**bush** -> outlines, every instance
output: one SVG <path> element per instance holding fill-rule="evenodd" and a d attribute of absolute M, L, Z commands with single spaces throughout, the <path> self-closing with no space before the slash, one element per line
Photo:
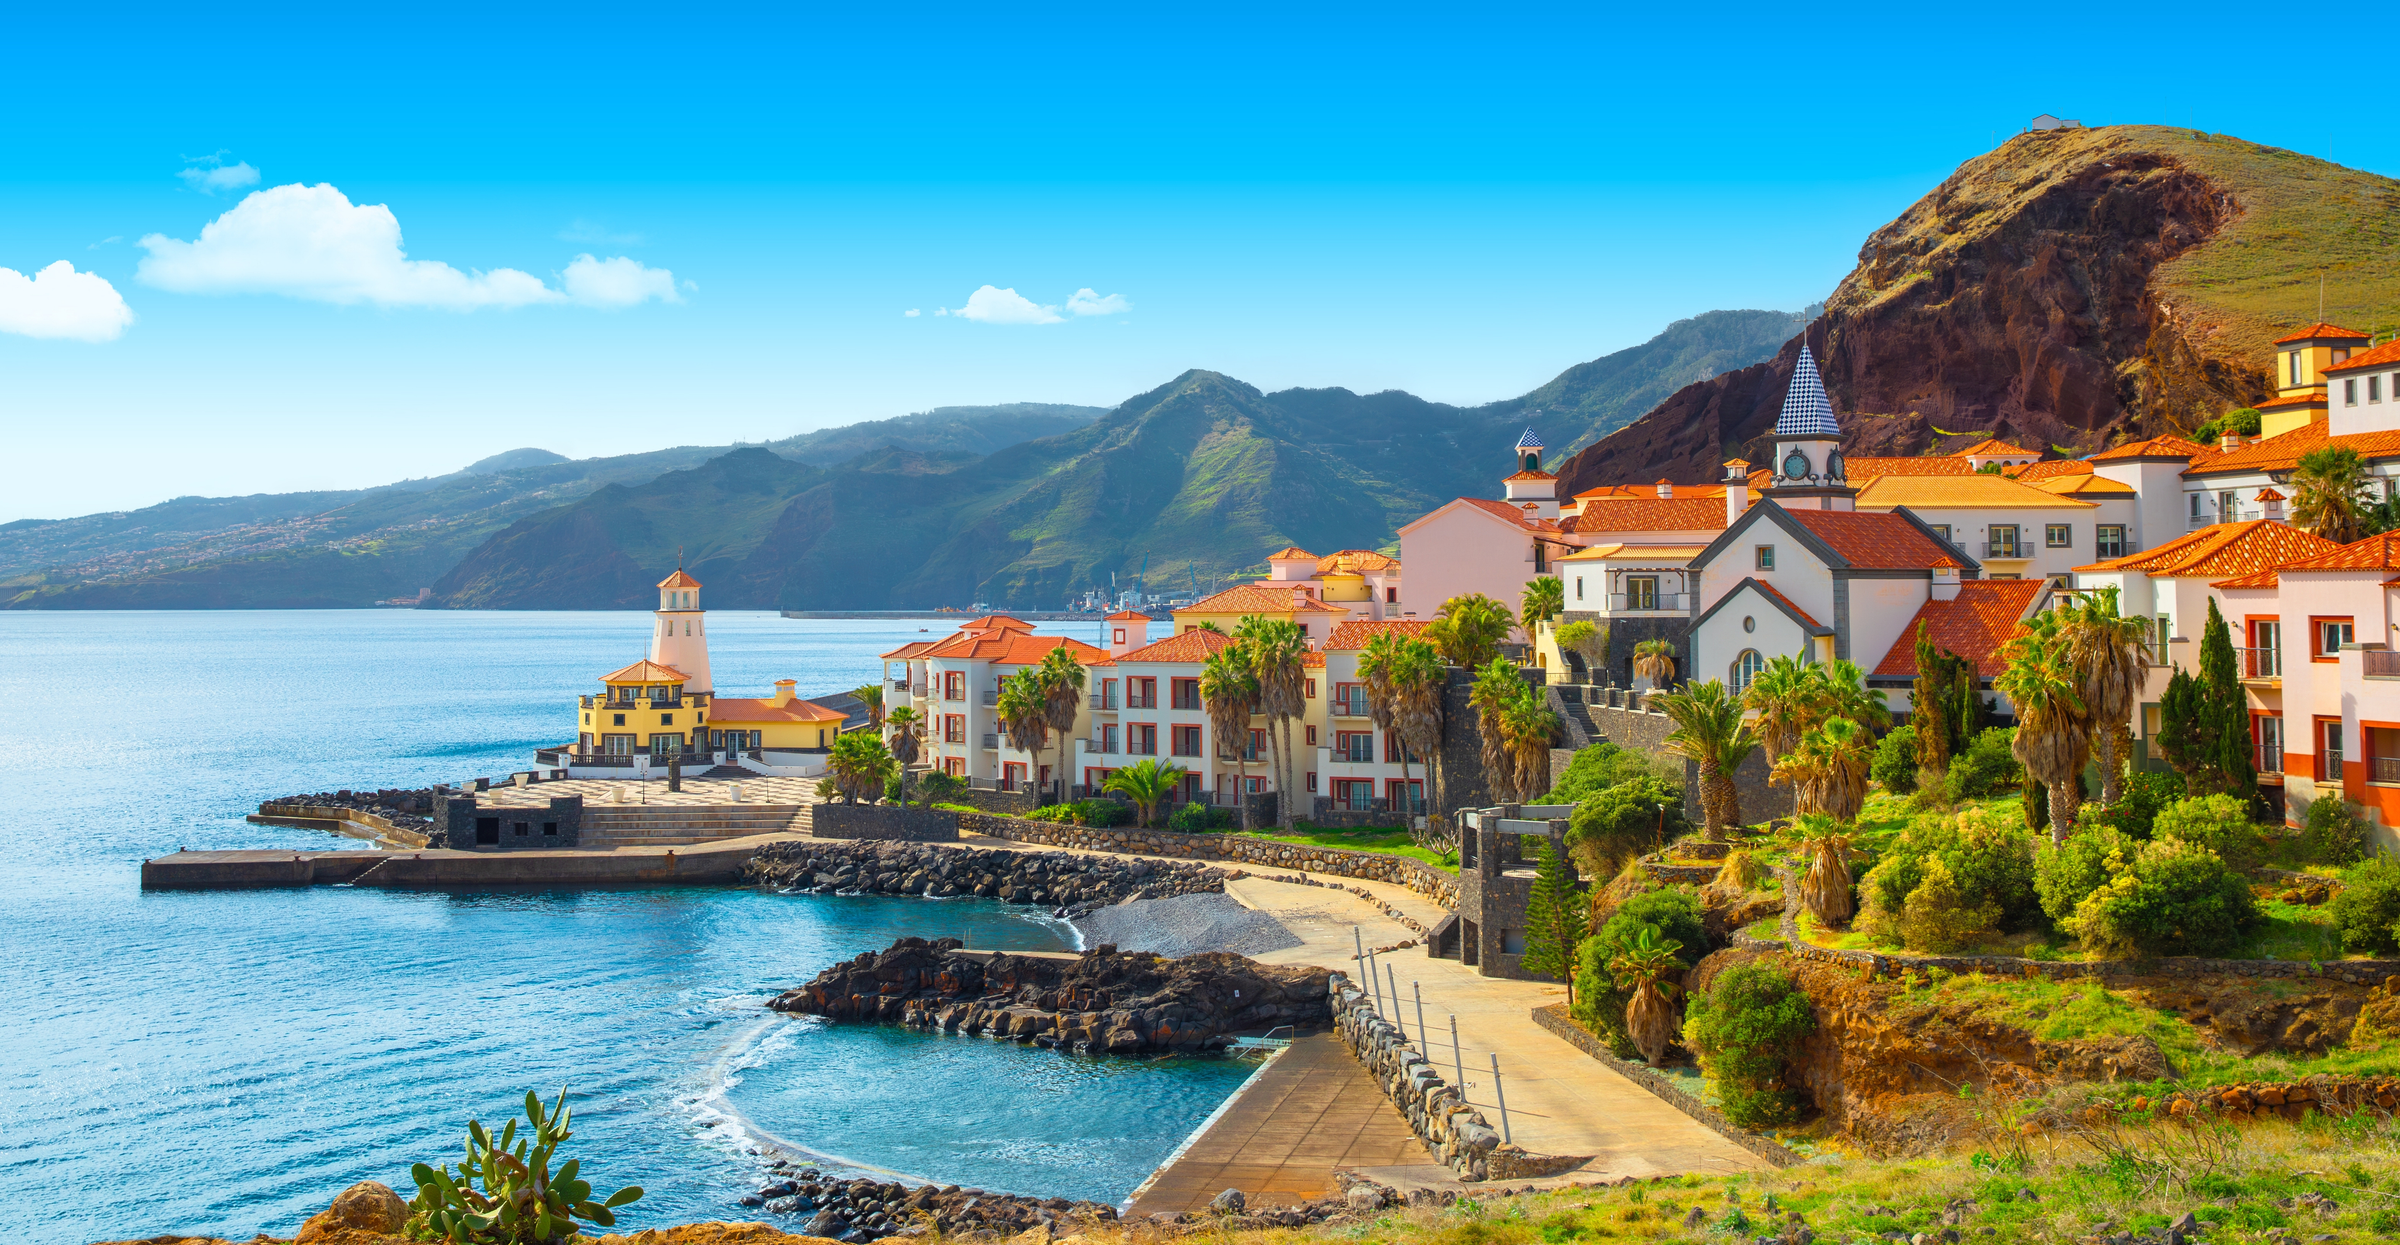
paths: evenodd
<path fill-rule="evenodd" d="M 2342 871 L 2343 888 L 2331 902 L 2331 915 L 2348 953 L 2371 952 L 2390 954 L 2400 950 L 2400 860 L 2378 855 Z"/>
<path fill-rule="evenodd" d="M 1920 817 L 1900 837 L 1862 881 L 1865 903 L 1859 927 L 1878 939 L 1901 942 L 1913 950 L 1932 950 L 1908 939 L 1907 915 L 1911 899 L 1927 881 L 1927 864 L 1938 857 L 1963 906 L 1952 912 L 1947 892 L 1938 888 L 1919 903 L 1932 923 L 1919 925 L 1924 932 L 1947 929 L 1946 942 L 1969 935 L 1956 922 L 1988 911 L 1989 921 L 1979 932 L 2026 928 L 2040 920 L 2040 899 L 2035 888 L 2031 837 L 2023 827 L 1972 810 L 1954 817 Z"/>
<path fill-rule="evenodd" d="M 2154 822 L 2159 812 L 2187 796 L 2187 785 L 2181 775 L 2171 772 L 2144 772 L 2132 773 L 2124 782 L 2120 802 L 2111 806 L 2088 805 L 2078 811 L 2077 825 L 2098 822 L 2134 840 L 2146 840 L 2154 837 Z"/>
<path fill-rule="evenodd" d="M 1187 803 L 1175 809 L 1168 819 L 1168 828 L 1183 833 L 1206 833 L 1232 828 L 1236 823 L 1231 811 L 1200 803 Z"/>
<path fill-rule="evenodd" d="M 1916 731 L 1914 726 L 1904 725 L 1893 730 L 1878 744 L 1869 775 L 1889 792 L 1902 795 L 1913 793 L 1917 788 Z"/>
<path fill-rule="evenodd" d="M 2015 729 L 1994 727 L 1983 730 L 1974 736 L 1963 753 L 1952 758 L 1946 781 L 1947 793 L 1952 802 L 1999 794 L 2017 786 L 2022 780 L 2022 769 L 2010 751 Z"/>
<path fill-rule="evenodd" d="M 2108 860 L 2109 879 L 2084 899 L 2066 925 L 2090 951 L 2109 956 L 2215 955 L 2230 952 L 2259 917 L 2247 883 L 2213 851 L 2181 838 L 2163 838 L 2139 845 L 2135 853 L 2113 852 Z"/>
<path fill-rule="evenodd" d="M 1106 828 L 1128 823 L 1134 819 L 1135 811 L 1130 805 L 1103 799 L 1087 799 L 1076 804 L 1080 823 L 1087 826 Z"/>
<path fill-rule="evenodd" d="M 2232 432 L 2247 436 L 2259 436 L 2264 423 L 2262 413 L 2256 409 L 2244 407 L 2229 410 L 2215 419 L 2202 424 L 2195 432 L 2195 438 L 2204 443 L 2213 444 L 2225 433 Z"/>
<path fill-rule="evenodd" d="M 1784 971 L 1767 963 L 1734 966 L 1717 977 L 1707 995 L 1692 997 L 1683 1030 L 1683 1043 L 1696 1053 L 1713 1083 L 1722 1109 L 1735 1123 L 1752 1128 L 1788 1123 L 1798 1116 L 1798 1094 L 1784 1084 L 1785 1057 L 1815 1028 L 1808 998 Z"/>
<path fill-rule="evenodd" d="M 1614 876 L 1623 860 L 1644 850 L 1663 832 L 1660 805 L 1664 804 L 1663 835 L 1668 842 L 1680 837 L 1690 829 L 1684 814 L 1682 783 L 1645 774 L 1606 788 L 1578 802 L 1570 818 L 1567 843 L 1584 875 L 1596 877 Z"/>
<path fill-rule="evenodd" d="M 1577 803 L 1607 789 L 1639 778 L 1660 778 L 1681 787 L 1682 773 L 1680 766 L 1603 742 L 1579 750 L 1551 791 L 1525 804 L 1558 804 Z"/>
<path fill-rule="evenodd" d="M 2358 811 L 2338 795 L 2327 795 L 2311 801 L 2306 810 L 2304 821 L 2304 845 L 2310 861 L 2340 866 L 2359 862 L 2366 854 L 2368 824 Z"/>
<path fill-rule="evenodd" d="M 1649 890 L 1624 901 L 1593 935 L 1583 940 L 1578 949 L 1572 1014 L 1623 1059 L 1639 1056 L 1628 1035 L 1625 1015 L 1632 991 L 1621 988 L 1607 967 L 1610 961 L 1627 949 L 1638 931 L 1646 927 L 1658 929 L 1660 937 L 1682 944 L 1676 956 L 1688 968 L 1707 953 L 1707 937 L 1698 896 L 1687 887 Z"/>
<path fill-rule="evenodd" d="M 2249 801 L 2236 796 L 2220 794 L 2177 801 L 2158 811 L 2152 823 L 2152 839 L 2177 839 L 2211 850 L 2230 867 L 2240 872 L 2255 866 L 2259 853 L 2258 830 L 2249 818 Z"/>
<path fill-rule="evenodd" d="M 2137 847 L 2134 839 L 2094 815 L 2079 821 L 2064 843 L 2050 846 L 2045 839 L 2035 858 L 2035 884 L 2042 912 L 2056 925 L 2070 919 L 2083 900 L 2108 880 L 2107 863 L 2112 852 L 2131 854 Z"/>
<path fill-rule="evenodd" d="M 928 771 L 917 779 L 913 785 L 927 800 L 938 801 L 951 800 L 968 788 L 968 782 L 942 771 Z"/>
<path fill-rule="evenodd" d="M 1920 884 L 1905 897 L 1899 927 L 1904 945 L 1911 950 L 1944 954 L 1970 950 L 1999 926 L 2001 907 L 1994 902 L 1976 902 L 1976 896 L 1962 889 L 1941 857 L 1937 855 L 1925 859 Z"/>

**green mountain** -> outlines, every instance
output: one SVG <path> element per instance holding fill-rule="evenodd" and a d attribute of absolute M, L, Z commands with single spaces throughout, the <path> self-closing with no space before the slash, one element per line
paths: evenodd
<path fill-rule="evenodd" d="M 819 466 L 831 466 L 887 446 L 899 446 L 911 450 L 983 456 L 1016 443 L 1069 432 L 1089 425 L 1108 413 L 1107 408 L 1037 403 L 1016 403 L 991 406 L 938 407 L 926 412 L 820 430 L 768 443 L 767 448 L 787 458 Z"/>

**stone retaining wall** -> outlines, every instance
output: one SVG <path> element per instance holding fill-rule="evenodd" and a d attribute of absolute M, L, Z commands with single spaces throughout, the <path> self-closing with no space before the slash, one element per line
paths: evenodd
<path fill-rule="evenodd" d="M 1737 930 L 1730 941 L 1735 948 L 1777 952 L 1812 961 L 1859 968 L 1877 977 L 1890 977 L 1921 969 L 1939 969 L 1953 973 L 1981 973 L 1994 976 L 2043 977 L 2054 981 L 2137 976 L 2195 977 L 2220 975 L 2265 978 L 2326 977 L 2371 988 L 2400 973 L 2400 960 L 2349 960 L 2331 961 L 2233 960 L 2196 957 L 2165 957 L 2151 961 L 2042 961 L 2006 956 L 1942 956 L 1829 949 L 1798 941 L 1759 938 Z"/>
<path fill-rule="evenodd" d="M 404 825 L 382 815 L 346 807 L 283 803 L 261 803 L 258 815 L 267 818 L 332 821 L 350 824 L 368 831 L 372 838 L 420 848 L 429 846 L 425 819 L 409 818 L 415 825 Z"/>
<path fill-rule="evenodd" d="M 1591 1156 L 1549 1156 L 1534 1154 L 1505 1142 L 1480 1111 L 1467 1104 L 1459 1090 L 1446 1084 L 1423 1054 L 1404 1040 L 1397 1029 L 1378 1015 L 1363 992 L 1338 971 L 1330 976 L 1329 993 L 1337 1033 L 1376 1080 L 1432 1154 L 1464 1181 L 1542 1178 L 1568 1171 L 1588 1161 Z"/>
<path fill-rule="evenodd" d="M 914 842 L 955 842 L 959 837 L 961 814 L 949 810 L 907 808 L 826 802 L 815 805 L 811 811 L 811 834 L 815 838 L 853 840 L 890 840 Z"/>
<path fill-rule="evenodd" d="M 2371 1077 L 2320 1073 L 2295 1082 L 2257 1082 L 2191 1091 L 2175 1091 L 2154 1102 L 2142 1097 L 2124 1105 L 2138 1112 L 2156 1109 L 2172 1115 L 2186 1115 L 2198 1110 L 2237 1116 L 2279 1115 L 2295 1120 L 2312 1110 L 2338 1115 L 2371 1109 L 2389 1113 L 2400 1106 L 2400 1078 L 2387 1076 Z"/>
<path fill-rule="evenodd" d="M 1041 804 L 1032 792 L 1006 791 L 978 788 L 967 788 L 955 791 L 945 798 L 945 802 L 967 805 L 988 813 L 1015 816 L 1030 812 Z M 922 794 L 912 787 L 912 801 Z"/>
<path fill-rule="evenodd" d="M 1086 827 L 985 814 L 958 814 L 960 830 L 1016 841 L 1068 848 L 1234 862 L 1266 868 L 1303 870 L 1401 885 L 1450 909 L 1457 906 L 1458 880 L 1455 875 L 1410 858 L 1387 854 L 1293 844 L 1241 835 L 1189 834 L 1158 830 Z"/>
<path fill-rule="evenodd" d="M 1802 1162 L 1801 1156 L 1776 1142 L 1747 1131 L 1680 1088 L 1648 1066 L 1618 1058 L 1594 1035 L 1574 1021 L 1564 1004 L 1555 1004 L 1533 1009 L 1532 1016 L 1537 1023 L 1713 1131 L 1779 1168 Z"/>

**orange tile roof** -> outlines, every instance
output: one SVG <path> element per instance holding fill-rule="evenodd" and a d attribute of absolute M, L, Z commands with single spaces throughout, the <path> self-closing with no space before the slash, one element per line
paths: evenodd
<path fill-rule="evenodd" d="M 1721 492 L 1715 497 L 1680 496 L 1670 499 L 1653 496 L 1587 501 L 1575 517 L 1575 532 L 1584 533 L 1623 531 L 1687 531 L 1722 530 L 1726 525 L 1726 503 Z"/>
<path fill-rule="evenodd" d="M 2065 496 L 2087 499 L 2098 497 L 2133 497 L 2137 491 L 2121 482 L 2091 474 L 2058 474 L 2031 481 L 2029 486 Z"/>
<path fill-rule="evenodd" d="M 2074 568 L 2077 572 L 2116 572 L 2139 571 L 2154 577 L 2205 578 L 2212 580 L 2250 574 L 2280 567 L 2339 548 L 2334 543 L 2276 520 L 2261 520 L 2211 525 L 2148 550 L 2125 557 Z"/>
<path fill-rule="evenodd" d="M 2400 361 L 2400 338 L 2355 354 L 2343 362 L 2333 364 L 2322 371 L 2326 374 L 2387 366 Z"/>
<path fill-rule="evenodd" d="M 2165 435 L 2119 446 L 2093 455 L 2090 461 L 2095 462 L 2146 457 L 2181 457 L 2186 459 L 2209 452 L 2211 448 L 2179 436 Z"/>
<path fill-rule="evenodd" d="M 601 681 L 608 684 L 679 683 L 688 681 L 688 676 L 675 668 L 644 659 L 601 677 Z"/>
<path fill-rule="evenodd" d="M 1894 513 L 1814 510 L 1789 510 L 1785 513 L 1826 543 L 1853 566 L 1870 569 L 1928 569 L 1948 554 L 1936 541 L 1903 516 Z"/>
<path fill-rule="evenodd" d="M 709 710 L 711 723 L 742 722 L 840 722 L 846 720 L 846 714 L 796 697 L 780 707 L 765 699 L 719 698 L 713 699 Z"/>
<path fill-rule="evenodd" d="M 2074 459 L 2060 459 L 2039 462 L 2013 467 L 2003 467 L 2003 474 L 2010 478 L 2029 483 L 2062 476 L 2090 476 L 2095 470 L 2089 461 Z"/>
<path fill-rule="evenodd" d="M 2400 456 L 2400 431 L 2384 431 L 2331 436 L 2326 421 L 2314 421 L 2301 428 L 2195 463 L 2183 473 L 2186 477 L 2223 472 L 2265 472 L 2297 468 L 2300 457 L 2323 446 L 2332 445 L 2355 449 L 2364 460 Z"/>
<path fill-rule="evenodd" d="M 1522 470 L 1504 478 L 1504 482 L 1527 480 L 1553 480 L 1557 478 L 1554 474 L 1537 470 Z"/>
<path fill-rule="evenodd" d="M 1918 476 L 1923 475 L 1969 475 L 1975 473 L 1973 465 L 1964 459 L 1955 457 L 1868 457 L 1846 459 L 1844 466 L 1847 478 L 1857 484 L 1877 476 L 1892 475 Z"/>
<path fill-rule="evenodd" d="M 1315 570 L 1320 575 L 1338 572 L 1360 572 L 1379 571 L 1400 565 L 1399 560 L 1372 550 L 1345 549 L 1319 559 Z"/>
<path fill-rule="evenodd" d="M 2280 570 L 2338 570 L 2357 569 L 2400 570 L 2400 532 L 2373 535 L 2349 544 L 2331 547 L 2320 553 L 2285 562 L 2280 565 Z"/>
<path fill-rule="evenodd" d="M 979 631 L 963 631 L 936 643 L 925 655 L 929 659 L 988 662 L 1012 665 L 1037 665 L 1053 650 L 1065 646 L 1083 663 L 1108 656 L 1105 651 L 1082 641 L 1061 637 L 1037 636 L 1011 628 L 992 628 Z"/>
<path fill-rule="evenodd" d="M 2371 340 L 2370 335 L 2353 331 L 2326 323 L 2320 322 L 2298 332 L 2276 339 L 2273 344 L 2278 345 L 2294 342 L 2322 339 L 2346 339 Z"/>
<path fill-rule="evenodd" d="M 1105 617 L 1104 621 L 1120 621 L 1124 620 L 1139 621 L 1153 621 L 1149 615 L 1134 611 L 1127 610 L 1110 614 Z"/>
<path fill-rule="evenodd" d="M 880 656 L 885 660 L 894 660 L 914 658 L 923 654 L 935 646 L 940 641 L 913 641 Z"/>
<path fill-rule="evenodd" d="M 1752 580 L 1754 586 L 1760 591 L 1780 603 L 1810 628 L 1821 628 L 1822 624 L 1818 623 L 1813 617 L 1773 586 L 1762 581 Z"/>
<path fill-rule="evenodd" d="M 1980 676 L 1997 676 L 2007 665 L 1999 655 L 2001 647 L 2022 629 L 2023 618 L 2047 585 L 2039 579 L 1961 581 L 1955 600 L 1927 600 L 1874 669 L 1874 676 L 1914 678 L 1917 674 L 1915 647 L 1919 623 L 1927 625 L 1928 637 L 1936 647 L 1973 661 Z"/>
<path fill-rule="evenodd" d="M 2265 501 L 2277 501 L 2286 500 L 2286 496 L 2275 490 L 2272 486 L 2264 487 L 2256 496 L 2254 500 Z"/>
<path fill-rule="evenodd" d="M 1959 457 L 2011 455 L 2038 458 L 2038 453 L 2030 451 L 1993 439 L 1988 439 L 1973 446 L 1955 452 L 1952 456 Z"/>
<path fill-rule="evenodd" d="M 1296 546 L 1289 546 L 1280 551 L 1267 555 L 1267 561 L 1284 560 L 1313 559 L 1318 556 Z"/>
<path fill-rule="evenodd" d="M 2271 588 L 2277 587 L 2279 583 L 2279 571 L 2270 569 L 2213 582 L 2209 586 L 2222 589 Z"/>
<path fill-rule="evenodd" d="M 1007 615 L 990 615 L 975 619 L 961 625 L 961 632 L 979 632 L 997 629 L 1025 631 L 1029 632 L 1033 630 L 1033 625 Z"/>
<path fill-rule="evenodd" d="M 1193 629 L 1158 640 L 1113 659 L 1114 664 L 1145 662 L 1178 663 L 1199 663 L 1234 643 L 1231 637 L 1216 631 Z"/>
<path fill-rule="evenodd" d="M 1263 582 L 1229 588 L 1173 612 L 1179 615 L 1186 613 L 1211 614 L 1265 615 L 1320 612 L 1339 613 L 1347 612 L 1327 606 L 1297 587 L 1271 587 Z"/>
<path fill-rule="evenodd" d="M 1990 473 L 1953 477 L 1886 476 L 1875 479 L 1859 490 L 1854 504 L 1861 508 L 1878 507 L 1944 508 L 1951 507 L 2081 509 L 2092 504 L 2061 496 L 2056 492 Z"/>
<path fill-rule="evenodd" d="M 1326 665 L 1326 659 L 1322 652 L 1312 650 L 1303 654 L 1300 665 L 1305 669 L 1323 669 Z"/>
<path fill-rule="evenodd" d="M 679 566 L 671 575 L 657 584 L 658 588 L 698 588 L 703 586 Z"/>
<path fill-rule="evenodd" d="M 1656 485 L 1637 485 L 1619 484 L 1599 486 L 1573 495 L 1571 502 L 1586 502 L 1592 500 L 1631 499 L 1657 499 Z M 1708 497 L 1722 498 L 1726 485 L 1719 483 L 1698 485 L 1675 485 L 1677 499 Z"/>
<path fill-rule="evenodd" d="M 1392 634 L 1404 639 L 1420 637 L 1430 622 L 1417 620 L 1348 620 L 1337 625 L 1323 646 L 1325 650 L 1363 650 L 1372 637 L 1378 634 Z"/>

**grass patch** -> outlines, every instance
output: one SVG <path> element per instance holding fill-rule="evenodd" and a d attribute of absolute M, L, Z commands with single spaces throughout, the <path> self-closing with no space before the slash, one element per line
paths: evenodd
<path fill-rule="evenodd" d="M 2044 979 L 1994 978 L 1979 973 L 1956 976 L 1932 972 L 1913 979 L 1913 984 L 1892 999 L 1895 1007 L 1960 1006 L 1987 1018 L 2023 1028 L 2042 1041 L 2067 1041 L 2101 1037 L 2151 1036 L 2172 1058 L 2199 1053 L 2198 1032 L 2174 1014 L 2140 1005 L 2094 981 L 2055 982 Z"/>
<path fill-rule="evenodd" d="M 2344 958 L 2342 939 L 2332 923 L 2329 907 L 2294 904 L 2274 899 L 2263 899 L 2257 904 L 2263 923 L 2246 938 L 2236 954 L 2239 958 L 2314 961 Z"/>
<path fill-rule="evenodd" d="M 1392 827 L 1349 830 L 1320 828 L 1301 821 L 1292 834 L 1263 830 L 1246 832 L 1230 831 L 1248 837 L 1296 845 L 1380 853 L 1407 857 L 1445 870 L 1456 871 L 1456 854 L 1437 852 L 1417 845 L 1406 828 Z"/>

